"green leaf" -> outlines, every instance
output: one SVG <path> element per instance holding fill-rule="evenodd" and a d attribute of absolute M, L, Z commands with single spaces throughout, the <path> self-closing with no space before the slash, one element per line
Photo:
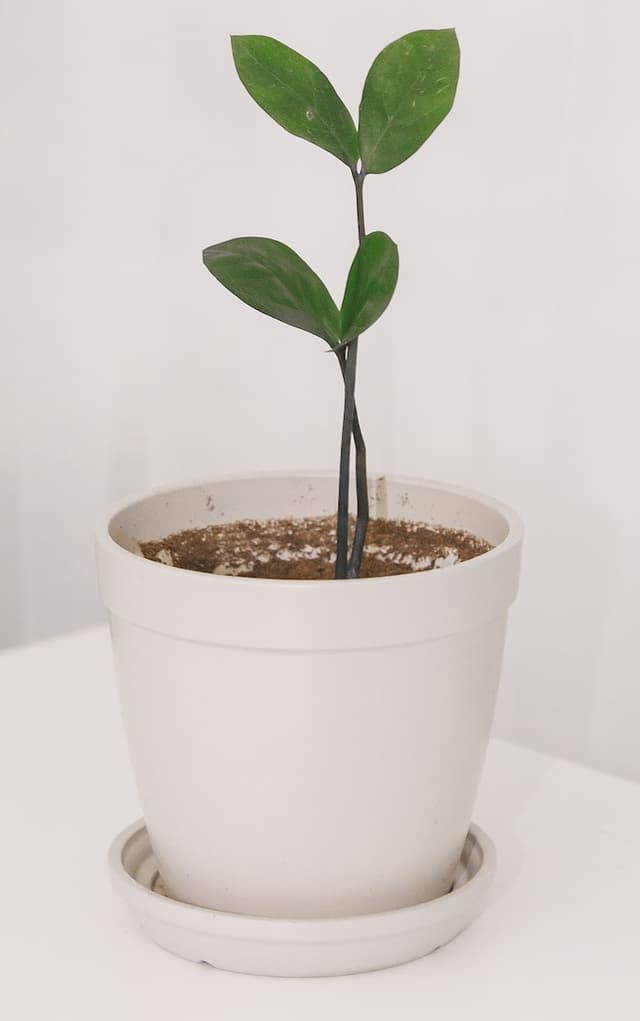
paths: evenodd
<path fill-rule="evenodd" d="M 330 152 L 351 168 L 355 168 L 358 158 L 357 132 L 351 115 L 326 76 L 311 62 L 291 48 L 270 37 L 257 35 L 231 36 L 234 62 L 239 76 L 249 93 L 260 107 L 290 133 L 303 138 Z"/>
<path fill-rule="evenodd" d="M 416 31 L 404 36 L 387 46 L 375 59 L 366 78 L 360 106 L 359 135 L 360 153 L 365 173 L 383 173 L 400 164 L 416 152 L 446 116 L 453 105 L 459 74 L 459 47 L 454 29 Z"/>
<path fill-rule="evenodd" d="M 305 262 L 288 246 L 272 239 L 259 237 L 241 237 L 206 248 L 202 254 L 205 265 L 221 284 L 247 304 L 267 315 L 320 337 L 333 347 L 340 341 L 340 319 L 338 309 L 323 282 Z"/>
<path fill-rule="evenodd" d="M 397 283 L 399 264 L 397 246 L 385 232 L 372 232 L 363 238 L 350 268 L 340 314 L 341 320 L 341 338 L 344 345 L 367 330 L 383 313 L 391 300 Z"/>

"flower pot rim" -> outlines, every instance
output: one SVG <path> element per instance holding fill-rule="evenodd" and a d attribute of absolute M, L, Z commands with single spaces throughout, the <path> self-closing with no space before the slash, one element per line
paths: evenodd
<path fill-rule="evenodd" d="M 200 478 L 190 481 L 163 485 L 135 493 L 126 499 L 112 504 L 106 515 L 101 516 L 95 530 L 95 543 L 109 553 L 137 563 L 147 571 L 179 573 L 204 578 L 217 585 L 257 586 L 264 589 L 299 589 L 351 585 L 357 580 L 358 587 L 406 584 L 408 580 L 427 582 L 440 572 L 431 571 L 407 572 L 402 574 L 353 579 L 271 579 L 205 573 L 149 560 L 121 546 L 111 535 L 111 524 L 117 516 L 138 503 L 185 490 L 215 486 L 222 483 L 238 481 L 271 481 L 279 479 L 337 479 L 334 471 L 272 470 L 251 472 L 227 473 L 207 479 Z M 369 485 L 382 477 L 398 485 L 420 486 L 474 500 L 501 515 L 509 527 L 506 537 L 490 550 L 471 559 L 446 567 L 447 571 L 455 570 L 457 575 L 463 570 L 468 572 L 491 559 L 502 556 L 513 547 L 521 544 L 523 536 L 523 524 L 519 514 L 508 505 L 479 491 L 453 484 L 414 476 L 378 473 L 369 475 Z"/>

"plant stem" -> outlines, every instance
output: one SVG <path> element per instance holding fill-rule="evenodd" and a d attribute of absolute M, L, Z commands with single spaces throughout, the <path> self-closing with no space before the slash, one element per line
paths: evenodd
<path fill-rule="evenodd" d="M 340 459 L 335 572 L 336 579 L 346 579 L 348 571 L 348 521 L 351 443 L 355 412 L 355 374 L 357 358 L 357 349 L 354 356 L 350 356 L 352 345 L 344 353 L 345 360 L 344 375 L 344 403 Z"/>
<path fill-rule="evenodd" d="M 335 578 L 358 578 L 369 519 L 369 508 L 366 457 L 366 448 L 355 405 L 355 391 L 358 339 L 357 337 L 338 356 L 344 382 L 345 391 L 340 463 Z M 356 471 L 357 517 L 355 535 L 350 557 L 348 559 L 348 519 L 351 442 L 352 435 L 356 452 Z M 353 170 L 356 199 L 358 238 L 360 243 L 365 235 L 363 192 L 364 174 Z"/>
<path fill-rule="evenodd" d="M 364 174 L 360 171 L 353 171 L 353 176 L 356 194 L 356 206 L 358 234 L 359 241 L 361 241 L 365 235 L 366 231 L 365 229 L 364 212 L 363 194 Z"/>
<path fill-rule="evenodd" d="M 360 427 L 356 408 L 354 416 L 354 426 L 353 433 L 356 452 L 356 471 L 357 515 L 355 535 L 348 568 L 348 577 L 359 577 L 361 561 L 369 520 L 369 504 L 366 455 L 366 447 Z M 354 181 L 356 196 L 356 203 L 358 238 L 360 244 L 366 233 L 364 211 L 363 191 L 364 177 L 363 172 L 354 174 Z M 358 340 L 356 339 L 353 345 L 357 348 Z"/>
<path fill-rule="evenodd" d="M 357 406 L 354 405 L 353 426 L 352 433 L 355 447 L 356 461 L 357 520 L 353 546 L 347 569 L 347 577 L 357 577 L 359 570 L 369 519 L 369 504 L 367 478 L 367 457 L 366 446 L 359 420 Z M 346 372 L 345 349 L 338 353 L 339 364 L 344 380 Z"/>

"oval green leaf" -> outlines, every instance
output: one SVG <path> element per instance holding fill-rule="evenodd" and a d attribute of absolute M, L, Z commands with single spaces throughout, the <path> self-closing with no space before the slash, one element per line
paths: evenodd
<path fill-rule="evenodd" d="M 364 332 L 382 315 L 392 298 L 398 278 L 399 263 L 397 246 L 385 232 L 372 232 L 363 238 L 350 268 L 340 314 L 341 322 L 341 340 L 344 345 Z"/>
<path fill-rule="evenodd" d="M 328 79 L 319 68 L 299 53 L 273 38 L 257 35 L 244 35 L 231 37 L 233 56 L 238 75 L 252 97 L 260 107 L 290 133 L 307 140 L 331 153 L 353 169 L 358 161 L 357 131 L 351 115 Z"/>
<path fill-rule="evenodd" d="M 399 165 L 416 152 L 451 110 L 455 96 L 459 73 L 459 46 L 454 29 L 416 31 L 404 36 L 387 46 L 376 58 L 367 75 L 360 106 L 359 144 L 364 173 L 383 173 Z"/>
<path fill-rule="evenodd" d="M 261 237 L 240 237 L 204 249 L 203 259 L 207 268 L 220 283 L 249 306 L 271 317 L 320 337 L 333 347 L 340 342 L 340 316 L 334 301 L 323 282 L 307 264 L 290 248 L 281 242 Z"/>

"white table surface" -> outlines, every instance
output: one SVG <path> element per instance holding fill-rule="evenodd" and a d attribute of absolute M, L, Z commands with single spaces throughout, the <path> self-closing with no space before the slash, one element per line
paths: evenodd
<path fill-rule="evenodd" d="M 491 902 L 483 916 L 454 942 L 428 958 L 385 972 L 335 979 L 273 979 L 235 975 L 176 959 L 148 942 L 110 886 L 105 861 L 107 846 L 116 832 L 141 814 L 129 769 L 117 708 L 107 631 L 100 628 L 0 654 L 0 869 L 0 1017 L 9 1021 L 95 1021 L 119 1019 L 306 1021 L 450 1019 L 623 1021 L 640 1020 L 640 884 L 637 861 L 640 844 L 640 785 L 497 741 L 492 741 L 475 817 L 498 844 L 499 870 Z"/>

